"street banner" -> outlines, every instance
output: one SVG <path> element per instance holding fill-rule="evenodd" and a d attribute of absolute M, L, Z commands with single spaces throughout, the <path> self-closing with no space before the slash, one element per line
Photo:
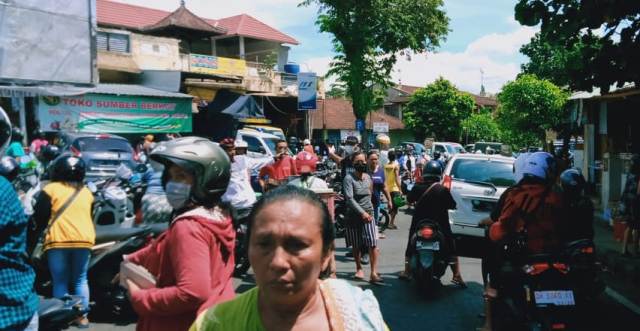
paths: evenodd
<path fill-rule="evenodd" d="M 189 71 L 193 73 L 198 73 L 216 75 L 216 74 L 232 76 L 239 76 L 244 77 L 247 73 L 247 66 L 245 60 L 220 57 L 196 54 L 189 54 Z"/>
<path fill-rule="evenodd" d="M 40 126 L 43 131 L 96 132 L 123 133 L 146 133 L 150 132 L 159 133 L 192 132 L 191 98 L 173 98 L 130 96 L 121 96 L 101 94 L 86 94 L 81 96 L 59 97 L 39 97 L 38 111 Z"/>
<path fill-rule="evenodd" d="M 315 73 L 298 73 L 298 110 L 304 111 L 307 110 L 317 110 L 317 78 Z"/>
<path fill-rule="evenodd" d="M 359 131 L 364 131 L 365 129 L 365 120 L 361 119 L 356 119 L 355 126 L 356 130 Z"/>
<path fill-rule="evenodd" d="M 389 131 L 389 124 L 385 122 L 373 122 L 373 132 L 376 133 L 388 133 Z"/>

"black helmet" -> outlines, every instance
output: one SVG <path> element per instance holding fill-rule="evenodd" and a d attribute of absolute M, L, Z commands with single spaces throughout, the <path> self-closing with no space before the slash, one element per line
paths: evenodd
<path fill-rule="evenodd" d="M 438 151 L 434 151 L 433 154 L 433 159 L 436 160 L 440 159 L 441 155 L 442 154 Z"/>
<path fill-rule="evenodd" d="M 60 150 L 58 146 L 54 145 L 46 145 L 41 148 L 41 155 L 42 159 L 48 162 L 50 162 L 56 159 L 60 154 Z"/>
<path fill-rule="evenodd" d="M 427 163 L 424 167 L 423 166 L 422 177 L 425 179 L 439 179 L 442 175 L 443 170 L 442 165 L 440 162 L 433 160 L 428 162 Z"/>
<path fill-rule="evenodd" d="M 580 171 L 574 168 L 570 168 L 562 172 L 560 176 L 561 185 L 564 193 L 570 197 L 576 197 L 580 195 L 585 188 L 586 182 L 583 176 Z"/>
<path fill-rule="evenodd" d="M 33 138 L 36 139 L 43 139 L 45 136 L 44 132 L 42 130 L 38 129 L 37 129 L 33 131 Z"/>
<path fill-rule="evenodd" d="M 201 203 L 208 202 L 212 199 L 212 195 L 220 195 L 226 191 L 230 178 L 230 160 L 228 155 L 218 144 L 201 137 L 185 137 L 172 140 L 164 143 L 156 147 L 150 154 L 150 158 L 165 165 L 165 175 L 167 172 L 170 164 L 175 164 L 191 172 L 195 178 L 195 182 L 192 189 L 192 194 L 196 201 Z M 163 182 L 165 185 L 167 176 L 163 175 Z"/>
<path fill-rule="evenodd" d="M 23 134 L 21 130 L 19 128 L 15 127 L 13 128 L 12 129 L 11 136 L 11 140 L 14 141 L 21 141 L 23 138 Z"/>
<path fill-rule="evenodd" d="M 0 155 L 4 154 L 4 151 L 10 142 L 12 130 L 11 123 L 5 111 L 0 106 Z"/>
<path fill-rule="evenodd" d="M 16 159 L 10 156 L 5 156 L 0 159 L 0 175 L 6 178 L 10 182 L 16 179 L 18 175 L 20 170 L 20 166 Z"/>
<path fill-rule="evenodd" d="M 57 158 L 53 163 L 50 170 L 51 174 L 50 176 L 52 181 L 80 182 L 84 179 L 86 170 L 85 163 L 82 159 L 74 156 L 65 154 Z"/>
<path fill-rule="evenodd" d="M 299 142 L 298 138 L 294 136 L 290 136 L 288 139 L 288 144 L 293 146 L 294 145 L 298 144 Z"/>
<path fill-rule="evenodd" d="M 357 145 L 358 143 L 358 138 L 355 136 L 348 136 L 345 141 L 345 144 L 348 145 Z"/>

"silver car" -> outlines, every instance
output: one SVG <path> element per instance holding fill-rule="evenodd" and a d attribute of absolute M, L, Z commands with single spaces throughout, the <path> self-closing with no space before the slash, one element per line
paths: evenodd
<path fill-rule="evenodd" d="M 135 169 L 136 163 L 133 158 L 134 152 L 129 142 L 124 138 L 119 136 L 108 134 L 84 134 L 66 133 L 61 135 L 63 146 L 63 152 L 82 158 L 86 165 L 86 180 L 96 180 L 115 176 L 117 168 L 122 164 L 124 164 L 131 169 Z"/>
<path fill-rule="evenodd" d="M 513 171 L 514 158 L 497 155 L 471 154 L 456 154 L 447 165 L 443 177 L 443 184 L 449 188 L 457 206 L 456 210 L 449 210 L 449 219 L 453 233 L 459 246 L 465 247 L 472 252 L 476 251 L 473 247 L 478 239 L 485 238 L 484 228 L 478 226 L 479 221 L 489 216 L 503 192 L 509 187 L 515 184 L 515 177 Z"/>

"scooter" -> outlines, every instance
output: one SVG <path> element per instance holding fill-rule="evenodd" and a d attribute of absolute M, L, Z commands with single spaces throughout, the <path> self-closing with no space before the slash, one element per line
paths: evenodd
<path fill-rule="evenodd" d="M 409 260 L 413 278 L 421 292 L 428 296 L 433 294 L 441 285 L 440 279 L 444 274 L 449 263 L 449 256 L 450 252 L 447 252 L 444 235 L 440 230 L 436 222 L 428 219 L 419 221 L 415 232 L 410 239 L 410 244 L 413 248 L 414 253 Z"/>
<path fill-rule="evenodd" d="M 38 307 L 38 329 L 42 331 L 58 331 L 66 329 L 71 323 L 86 313 L 82 306 L 82 298 L 77 296 L 66 296 L 62 299 L 50 298 L 41 298 Z"/>

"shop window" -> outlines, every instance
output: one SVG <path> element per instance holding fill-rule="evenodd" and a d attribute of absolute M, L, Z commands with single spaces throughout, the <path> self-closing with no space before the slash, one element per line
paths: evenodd
<path fill-rule="evenodd" d="M 125 34 L 107 32 L 99 31 L 97 35 L 97 49 L 107 51 L 121 53 L 130 53 L 130 40 L 129 35 Z"/>

